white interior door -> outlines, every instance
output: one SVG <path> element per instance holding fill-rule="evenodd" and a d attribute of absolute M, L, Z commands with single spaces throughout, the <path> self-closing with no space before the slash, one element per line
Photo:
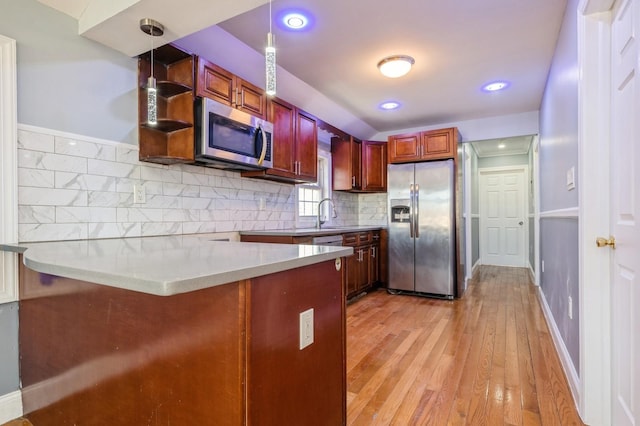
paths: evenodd
<path fill-rule="evenodd" d="M 619 426 L 640 424 L 640 318 L 635 308 L 640 302 L 640 281 L 638 277 L 640 270 L 640 228 L 639 224 L 640 178 L 636 170 L 640 161 L 639 131 L 640 97 L 639 82 L 636 76 L 640 73 L 637 35 L 640 30 L 638 15 L 640 2 L 636 0 L 619 0 L 614 7 L 612 27 L 612 67 L 611 150 L 610 154 L 611 168 L 611 233 L 616 239 L 616 248 L 611 250 L 611 332 L 612 424 Z"/>
<path fill-rule="evenodd" d="M 527 230 L 528 224 L 528 211 L 526 205 L 526 168 L 521 167 L 516 169 L 480 169 L 480 195 L 479 199 L 480 219 L 480 256 L 482 265 L 495 265 L 521 267 L 525 267 Z"/>

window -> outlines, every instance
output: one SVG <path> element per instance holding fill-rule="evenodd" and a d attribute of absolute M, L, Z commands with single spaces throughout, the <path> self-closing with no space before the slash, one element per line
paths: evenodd
<path fill-rule="evenodd" d="M 331 155 L 329 151 L 318 150 L 318 178 L 317 182 L 313 183 L 300 184 L 296 186 L 297 205 L 296 216 L 296 225 L 299 227 L 312 227 L 316 225 L 318 206 L 322 199 L 331 197 Z M 329 218 L 329 207 L 327 202 L 323 206 L 323 216 Z"/>

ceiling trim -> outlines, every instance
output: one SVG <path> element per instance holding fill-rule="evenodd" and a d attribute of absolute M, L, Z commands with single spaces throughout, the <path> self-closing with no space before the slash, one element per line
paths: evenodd
<path fill-rule="evenodd" d="M 613 6 L 615 0 L 581 0 L 578 9 L 582 14 L 587 15 L 598 13 L 606 12 L 610 10 Z"/>

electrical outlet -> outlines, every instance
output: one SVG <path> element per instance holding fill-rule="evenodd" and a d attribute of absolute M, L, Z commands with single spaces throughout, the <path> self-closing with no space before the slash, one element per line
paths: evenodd
<path fill-rule="evenodd" d="M 146 190 L 143 184 L 134 184 L 133 189 L 133 203 L 136 204 L 142 204 L 146 203 Z"/>
<path fill-rule="evenodd" d="M 312 308 L 308 310 L 300 313 L 299 323 L 300 325 L 299 333 L 300 337 L 299 342 L 299 349 L 301 350 L 310 345 L 314 342 L 314 309 Z"/>
<path fill-rule="evenodd" d="M 543 259 L 541 262 L 541 270 L 544 274 L 545 267 L 545 264 Z"/>
<path fill-rule="evenodd" d="M 573 313 L 572 298 L 570 295 L 568 298 L 568 315 L 569 319 L 573 319 Z"/>

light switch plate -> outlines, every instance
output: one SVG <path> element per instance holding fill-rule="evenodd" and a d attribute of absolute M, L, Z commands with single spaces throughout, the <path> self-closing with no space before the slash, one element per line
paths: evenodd
<path fill-rule="evenodd" d="M 300 317 L 299 322 L 300 325 L 299 332 L 300 337 L 299 342 L 299 349 L 301 350 L 312 344 L 314 341 L 314 309 L 312 308 L 300 313 Z"/>

